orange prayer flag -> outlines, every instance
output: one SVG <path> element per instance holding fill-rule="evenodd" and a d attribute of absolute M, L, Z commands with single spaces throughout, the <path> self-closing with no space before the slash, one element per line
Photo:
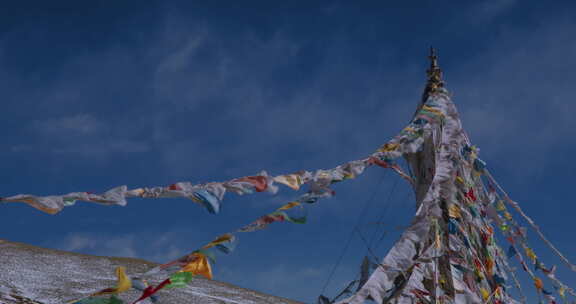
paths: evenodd
<path fill-rule="evenodd" d="M 535 286 L 538 290 L 539 291 L 543 289 L 543 283 L 541 279 L 536 277 L 534 279 L 534 284 Z"/>
<path fill-rule="evenodd" d="M 194 259 L 189 263 L 184 266 L 181 271 L 184 272 L 189 272 L 195 275 L 202 275 L 208 279 L 212 279 L 212 272 L 211 267 L 207 258 L 204 254 L 196 252 L 197 253 L 193 253 Z"/>

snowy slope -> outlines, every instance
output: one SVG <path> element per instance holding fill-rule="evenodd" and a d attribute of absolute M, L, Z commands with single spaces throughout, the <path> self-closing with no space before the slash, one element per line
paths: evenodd
<path fill-rule="evenodd" d="M 142 272 L 156 265 L 140 259 L 102 257 L 79 254 L 37 247 L 24 244 L 0 240 L 0 304 L 28 303 L 32 304 L 61 304 L 71 299 L 75 299 L 95 291 L 115 285 L 114 269 L 118 266 L 125 266 L 128 274 Z M 298 302 L 276 297 L 237 287 L 221 282 L 207 280 L 202 278 L 195 278 L 191 284 L 185 288 L 159 291 L 160 300 L 158 304 L 181 304 L 196 303 L 217 304 L 227 303 L 234 304 L 238 303 L 247 304 L 264 303 L 287 304 L 294 304 Z M 129 303 L 139 297 L 138 293 L 131 291 L 119 297 Z M 152 278 L 151 282 L 157 282 L 166 277 L 163 275 Z M 144 303 L 150 303 L 147 299 Z"/>

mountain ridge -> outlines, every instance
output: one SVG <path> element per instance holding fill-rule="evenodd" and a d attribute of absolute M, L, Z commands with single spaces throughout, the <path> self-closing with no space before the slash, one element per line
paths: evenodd
<path fill-rule="evenodd" d="M 136 258 L 96 256 L 39 247 L 27 244 L 0 239 L 0 304 L 62 304 L 69 300 L 79 298 L 98 290 L 114 286 L 116 280 L 113 269 L 118 266 L 125 266 L 128 274 L 135 273 L 141 273 L 159 264 Z M 300 304 L 300 302 L 273 296 L 225 283 L 197 277 L 185 288 L 158 291 L 159 300 L 157 304 L 186 304 L 191 303 L 222 304 L 258 304 L 263 303 L 286 304 Z M 134 289 L 120 295 L 119 298 L 130 304 L 139 297 L 139 293 Z M 168 276 L 164 272 L 150 278 L 150 282 L 157 282 Z M 153 303 L 148 300 L 143 300 L 142 304 Z"/>

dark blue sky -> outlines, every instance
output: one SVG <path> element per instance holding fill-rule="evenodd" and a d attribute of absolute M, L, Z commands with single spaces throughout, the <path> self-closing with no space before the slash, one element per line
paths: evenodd
<path fill-rule="evenodd" d="M 572 185 L 576 172 L 572 159 L 576 149 L 575 122 L 576 71 L 576 9 L 571 1 L 492 0 L 488 1 L 365 1 L 354 4 L 342 2 L 213 2 L 164 1 L 21 1 L 18 5 L 2 3 L 0 9 L 0 97 L 2 108 L 0 153 L 1 197 L 22 193 L 44 195 L 83 191 L 100 192 L 124 183 L 130 187 L 165 185 L 180 181 L 221 181 L 266 170 L 273 175 L 304 169 L 330 168 L 347 161 L 364 157 L 393 136 L 409 121 L 424 87 L 427 49 L 432 44 L 440 50 L 440 62 L 468 133 L 496 178 L 536 221 L 569 259 L 576 260 L 576 250 L 571 233 L 575 210 Z M 276 224 L 263 231 L 242 235 L 236 253 L 219 259 L 215 267 L 215 279 L 311 303 L 323 287 L 365 202 L 377 191 L 360 230 L 369 236 L 377 229 L 391 230 L 376 251 L 382 255 L 398 236 L 395 227 L 407 224 L 414 210 L 413 197 L 404 183 L 392 173 L 373 168 L 360 178 L 336 186 L 337 196 L 311 207 L 307 225 Z M 220 215 L 211 215 L 188 200 L 130 200 L 127 207 L 107 207 L 81 203 L 51 217 L 23 204 L 1 205 L 0 226 L 2 238 L 42 246 L 100 255 L 134 256 L 161 262 L 183 255 L 222 233 L 233 230 L 297 196 L 286 187 L 277 195 L 227 196 Z M 331 295 L 355 275 L 366 249 L 357 235 L 325 292 Z M 532 234 L 531 243 L 547 265 L 560 264 Z M 576 276 L 560 269 L 558 276 L 574 286 Z M 530 284 L 525 291 L 533 296 Z M 383 225 L 375 223 L 383 215 Z"/>

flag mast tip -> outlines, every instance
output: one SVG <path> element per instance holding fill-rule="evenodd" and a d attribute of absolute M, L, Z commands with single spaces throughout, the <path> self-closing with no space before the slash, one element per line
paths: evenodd
<path fill-rule="evenodd" d="M 426 86 L 422 100 L 422 103 L 426 102 L 426 99 L 432 94 L 437 92 L 444 87 L 444 80 L 442 80 L 442 71 L 438 63 L 438 56 L 436 53 L 436 49 L 430 46 L 430 55 L 428 55 L 428 59 L 430 59 L 430 68 L 427 69 L 426 72 L 428 79 L 426 83 Z"/>
<path fill-rule="evenodd" d="M 430 54 L 428 57 L 430 60 L 430 68 L 426 71 L 428 78 L 426 89 L 427 95 L 435 92 L 439 89 L 444 87 L 444 82 L 442 79 L 442 72 L 438 64 L 438 57 L 436 53 L 436 49 L 430 46 Z"/>

